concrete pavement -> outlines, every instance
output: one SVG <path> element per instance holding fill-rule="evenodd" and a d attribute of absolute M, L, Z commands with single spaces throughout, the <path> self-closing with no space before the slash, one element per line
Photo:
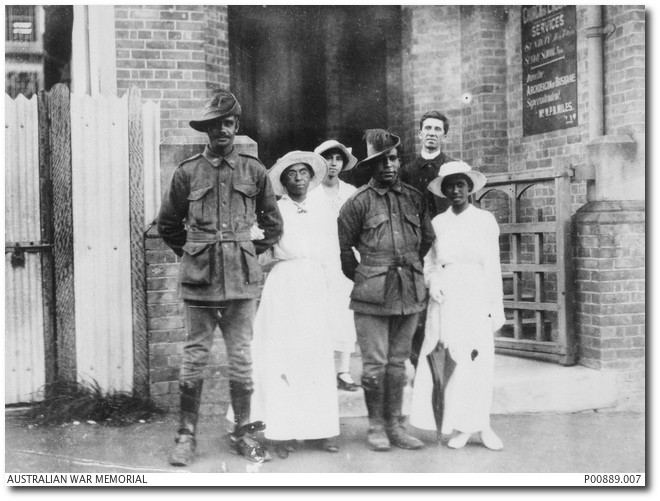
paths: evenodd
<path fill-rule="evenodd" d="M 153 421 L 120 428 L 86 423 L 46 428 L 28 427 L 16 416 L 7 413 L 5 427 L 5 473 L 94 473 L 99 474 L 184 473 L 304 473 L 402 473 L 478 473 L 645 473 L 647 464 L 646 451 L 645 416 L 643 412 L 614 412 L 617 401 L 611 374 L 582 367 L 562 367 L 552 364 L 498 355 L 496 361 L 492 425 L 505 444 L 504 451 L 490 451 L 477 442 L 469 443 L 463 450 L 453 450 L 437 442 L 435 433 L 409 427 L 412 433 L 427 444 L 423 450 L 410 451 L 394 448 L 388 452 L 375 453 L 364 444 L 368 424 L 362 391 L 339 393 L 341 428 L 340 453 L 332 454 L 318 450 L 313 444 L 305 443 L 285 461 L 273 456 L 272 461 L 257 466 L 231 453 L 225 441 L 229 423 L 220 415 L 201 416 L 198 437 L 198 457 L 195 463 L 185 468 L 171 467 L 167 461 L 177 426 L 177 415 L 170 414 Z M 351 366 L 352 376 L 359 381 L 361 369 L 358 358 L 354 357 Z M 412 388 L 407 386 L 403 413 L 408 411 Z M 181 475 L 182 485 L 190 485 L 190 475 Z M 246 477 L 246 485 L 267 480 Z M 434 486 L 438 476 L 423 478 Z M 222 396 L 209 394 L 205 398 L 218 398 Z M 218 485 L 223 485 L 222 477 L 218 477 Z"/>
<path fill-rule="evenodd" d="M 379 453 L 368 450 L 365 444 L 367 421 L 365 417 L 341 417 L 340 453 L 332 454 L 318 450 L 311 444 L 305 443 L 285 461 L 274 457 L 271 462 L 256 465 L 230 453 L 225 442 L 227 422 L 219 417 L 202 418 L 200 423 L 198 459 L 191 467 L 177 468 L 166 463 L 176 428 L 176 416 L 169 415 L 155 421 L 120 428 L 84 423 L 51 428 L 28 427 L 15 416 L 7 415 L 5 425 L 5 473 L 12 473 L 191 473 L 236 473 L 249 472 L 272 473 L 557 473 L 645 473 L 645 415 L 640 413 L 604 412 L 587 411 L 575 413 L 493 414 L 492 424 L 506 446 L 503 451 L 493 452 L 476 443 L 471 443 L 462 450 L 452 450 L 436 442 L 434 433 L 411 428 L 413 433 L 427 444 L 425 449 L 414 451 L 395 449 Z"/>

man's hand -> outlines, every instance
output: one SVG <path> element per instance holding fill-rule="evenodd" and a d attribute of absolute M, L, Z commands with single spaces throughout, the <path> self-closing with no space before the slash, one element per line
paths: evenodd
<path fill-rule="evenodd" d="M 252 227 L 250 229 L 250 236 L 251 240 L 261 240 L 265 238 L 265 234 L 263 229 L 260 228 L 257 224 L 258 223 L 254 223 Z"/>

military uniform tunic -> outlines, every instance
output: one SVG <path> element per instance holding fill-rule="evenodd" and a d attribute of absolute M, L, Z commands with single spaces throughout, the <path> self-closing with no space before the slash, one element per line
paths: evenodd
<path fill-rule="evenodd" d="M 338 220 L 341 262 L 344 274 L 354 282 L 351 298 L 350 308 L 356 312 L 377 315 L 406 315 L 419 312 L 426 307 L 427 290 L 424 283 L 422 259 L 430 247 L 434 237 L 427 210 L 421 193 L 413 187 L 399 181 L 390 187 L 381 187 L 372 179 L 368 184 L 358 190 L 342 207 Z M 353 246 L 359 252 L 360 262 L 354 257 Z"/>
<path fill-rule="evenodd" d="M 181 298 L 188 301 L 215 302 L 237 299 L 257 298 L 263 276 L 257 256 L 273 245 L 282 234 L 282 220 L 273 190 L 265 168 L 257 158 L 237 153 L 235 148 L 226 157 L 214 157 L 207 147 L 203 153 L 196 155 L 180 164 L 173 175 L 169 189 L 164 198 L 158 218 L 158 231 L 166 243 L 182 258 L 179 276 L 179 293 Z M 265 239 L 250 241 L 250 229 L 255 221 L 264 231 Z"/>

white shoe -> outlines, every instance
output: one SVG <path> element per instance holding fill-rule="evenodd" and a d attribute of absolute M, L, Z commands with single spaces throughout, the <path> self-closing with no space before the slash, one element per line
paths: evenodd
<path fill-rule="evenodd" d="M 501 440 L 490 427 L 486 430 L 481 431 L 481 439 L 484 446 L 491 450 L 497 451 L 502 450 L 504 446 Z"/>
<path fill-rule="evenodd" d="M 454 449 L 459 449 L 464 447 L 467 443 L 472 434 L 469 433 L 459 432 L 458 434 L 450 439 L 447 444 L 448 447 Z"/>

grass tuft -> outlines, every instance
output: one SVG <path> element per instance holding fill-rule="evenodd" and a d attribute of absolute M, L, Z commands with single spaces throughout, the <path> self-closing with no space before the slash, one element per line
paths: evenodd
<path fill-rule="evenodd" d="M 47 396 L 42 401 L 35 404 L 23 415 L 24 419 L 30 424 L 41 426 L 60 425 L 76 421 L 93 421 L 99 424 L 110 426 L 124 426 L 139 422 L 141 420 L 147 421 L 166 412 L 156 406 L 152 399 L 137 397 L 127 392 L 116 392 L 104 394 L 96 380 L 91 383 L 82 382 L 58 381 L 45 386 L 43 394 Z"/>

